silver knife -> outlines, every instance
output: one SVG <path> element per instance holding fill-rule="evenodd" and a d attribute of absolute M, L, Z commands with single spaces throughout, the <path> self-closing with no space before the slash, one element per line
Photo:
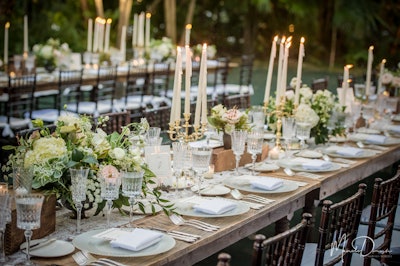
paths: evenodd
<path fill-rule="evenodd" d="M 43 241 L 35 243 L 36 244 L 31 244 L 29 247 L 30 250 L 32 250 L 40 248 L 44 246 L 46 246 L 52 243 L 58 239 L 54 238 L 50 238 L 52 239 L 47 239 Z M 27 248 L 27 246 L 26 246 L 21 250 L 26 250 Z"/>

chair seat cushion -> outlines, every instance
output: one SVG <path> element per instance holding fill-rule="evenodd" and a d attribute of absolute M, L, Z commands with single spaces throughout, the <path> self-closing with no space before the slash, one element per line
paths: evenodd
<path fill-rule="evenodd" d="M 316 257 L 316 253 L 317 245 L 316 243 L 306 243 L 304 253 L 301 264 L 303 266 L 307 266 L 314 265 Z M 332 258 L 336 257 L 341 254 L 343 250 L 340 248 L 331 248 L 333 249 L 326 250 L 324 254 L 324 263 L 329 262 Z M 339 263 L 335 265 L 341 265 L 341 263 Z"/>
<path fill-rule="evenodd" d="M 56 122 L 59 116 L 59 111 L 56 109 L 39 109 L 41 110 L 36 110 L 32 111 L 32 119 L 40 119 L 45 122 L 47 123 L 51 123 Z M 60 117 L 61 116 L 69 115 L 78 116 L 77 114 L 70 112 L 62 110 L 60 113 Z"/>
<path fill-rule="evenodd" d="M 251 95 L 255 94 L 254 93 L 254 90 L 252 85 L 244 85 L 240 86 L 239 84 L 226 84 L 225 87 L 225 92 L 229 94 L 241 94 L 248 93 Z"/>
<path fill-rule="evenodd" d="M 112 105 L 110 101 L 99 101 L 97 105 L 97 110 L 96 107 L 96 103 L 94 102 L 80 102 L 79 104 L 79 108 L 77 111 L 77 103 L 67 104 L 67 110 L 75 113 L 84 114 L 94 115 L 97 116 L 97 115 L 107 113 L 112 111 Z"/>
<path fill-rule="evenodd" d="M 30 119 L 28 118 L 24 118 L 26 119 L 12 117 L 10 118 L 10 122 L 8 125 L 7 121 L 7 117 L 2 115 L 1 117 L 0 115 L 0 128 L 3 129 L 2 132 L 2 136 L 5 137 L 14 137 L 14 134 L 12 130 L 13 129 L 32 128 L 32 123 Z"/>
<path fill-rule="evenodd" d="M 370 217 L 371 205 L 368 205 L 368 206 L 364 208 L 362 214 L 360 222 L 362 224 L 368 225 L 368 222 Z M 395 217 L 398 219 L 395 219 L 394 228 L 394 230 L 400 230 L 400 207 L 397 207 Z M 376 226 L 381 227 L 385 227 L 387 223 L 387 218 L 377 222 Z"/>
<path fill-rule="evenodd" d="M 54 96 L 59 94 L 59 91 L 56 89 L 54 89 L 52 90 L 35 91 L 34 93 L 34 97 L 39 97 Z"/>

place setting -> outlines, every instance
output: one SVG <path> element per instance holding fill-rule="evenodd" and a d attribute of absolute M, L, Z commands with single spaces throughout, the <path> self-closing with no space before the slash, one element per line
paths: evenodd
<path fill-rule="evenodd" d="M 368 149 L 363 149 L 355 147 L 347 146 L 341 146 L 333 145 L 323 150 L 325 154 L 326 154 L 332 157 L 336 157 L 352 159 L 359 159 L 368 158 L 376 155 L 376 151 Z"/>
<path fill-rule="evenodd" d="M 290 192 L 296 190 L 300 186 L 293 181 L 272 177 L 264 176 L 242 175 L 241 176 L 228 178 L 224 179 L 224 184 L 232 188 L 240 190 L 254 193 L 273 194 Z"/>
<path fill-rule="evenodd" d="M 326 160 L 320 159 L 313 159 L 301 157 L 298 157 L 294 158 L 285 158 L 278 160 L 277 164 L 281 167 L 290 169 L 294 171 L 305 172 L 327 172 L 339 170 L 341 167 L 340 165 Z"/>

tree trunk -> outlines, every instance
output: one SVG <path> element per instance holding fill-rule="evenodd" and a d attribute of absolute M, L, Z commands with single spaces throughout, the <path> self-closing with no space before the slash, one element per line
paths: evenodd
<path fill-rule="evenodd" d="M 186 16 L 185 23 L 181 32 L 182 32 L 180 40 L 179 44 L 184 45 L 185 37 L 185 28 L 187 24 L 192 24 L 194 12 L 196 4 L 196 0 L 190 0 L 188 8 L 188 11 Z"/>
<path fill-rule="evenodd" d="M 118 24 L 118 34 L 116 42 L 116 47 L 120 48 L 121 42 L 120 44 L 122 29 L 123 26 L 127 26 L 128 28 L 130 15 L 132 9 L 133 1 L 134 0 L 119 0 L 119 10 L 120 16 Z"/>
<path fill-rule="evenodd" d="M 165 0 L 164 3 L 165 20 L 166 26 L 166 37 L 169 37 L 172 41 L 172 43 L 176 44 L 177 39 L 176 28 L 176 0 Z"/>
<path fill-rule="evenodd" d="M 148 9 L 148 10 L 150 13 L 154 13 L 154 11 L 157 7 L 161 1 L 162 0 L 154 0 L 150 5 Z"/>
<path fill-rule="evenodd" d="M 334 25 L 332 29 L 331 42 L 330 56 L 329 61 L 329 69 L 332 70 L 334 68 L 336 52 L 337 34 L 337 27 L 335 26 Z"/>
<path fill-rule="evenodd" d="M 82 13 L 82 14 L 85 20 L 86 20 L 90 17 L 88 17 L 89 10 L 87 0 L 80 0 L 81 7 Z"/>
<path fill-rule="evenodd" d="M 257 32 L 257 10 L 253 4 L 249 4 L 247 11 L 247 13 L 244 18 L 244 25 L 243 27 L 244 31 L 243 35 L 244 41 L 243 50 L 243 54 L 253 54 L 255 49 L 254 44 L 255 46 L 255 40 Z"/>
<path fill-rule="evenodd" d="M 101 0 L 95 0 L 96 13 L 98 17 L 104 18 L 104 14 L 103 1 Z"/>

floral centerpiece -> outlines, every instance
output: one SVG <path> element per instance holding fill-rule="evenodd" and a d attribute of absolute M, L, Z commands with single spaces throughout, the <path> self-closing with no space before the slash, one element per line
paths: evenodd
<path fill-rule="evenodd" d="M 249 130 L 250 126 L 248 122 L 248 116 L 247 111 L 243 112 L 239 110 L 235 107 L 231 109 L 227 109 L 226 107 L 221 104 L 218 104 L 211 109 L 211 114 L 208 118 L 209 124 L 215 128 L 219 132 L 224 132 L 224 144 L 225 148 L 230 148 L 228 142 L 227 144 L 227 139 L 231 139 L 229 134 L 235 130 Z"/>
<path fill-rule="evenodd" d="M 201 56 L 202 52 L 203 44 L 198 44 L 194 46 L 193 45 L 192 50 L 194 59 L 200 61 Z M 208 59 L 212 59 L 215 58 L 217 50 L 215 45 L 208 45 L 207 48 L 207 57 Z"/>
<path fill-rule="evenodd" d="M 167 37 L 163 37 L 162 39 L 156 40 L 155 39 L 151 40 L 150 47 L 149 58 L 159 61 L 163 62 L 174 58 L 175 54 L 176 46 L 173 44 L 171 39 Z"/>
<path fill-rule="evenodd" d="M 3 172 L 10 173 L 12 165 L 22 165 L 33 169 L 33 181 L 32 188 L 42 191 L 46 194 L 55 194 L 58 199 L 67 206 L 74 206 L 70 192 L 71 180 L 69 174 L 69 167 L 86 167 L 90 168 L 87 186 L 87 199 L 83 208 L 95 208 L 97 214 L 104 208 L 105 204 L 100 195 L 100 178 L 101 172 L 113 170 L 111 171 L 117 174 L 121 171 L 145 170 L 142 190 L 144 197 L 148 194 L 153 195 L 155 203 L 159 204 L 167 213 L 172 206 L 167 200 L 162 199 L 157 188 L 150 188 L 151 184 L 155 184 L 154 175 L 147 167 L 142 157 L 138 147 L 133 147 L 129 137 L 131 131 L 145 131 L 149 126 L 145 119 L 138 123 L 134 123 L 123 127 L 121 134 L 117 133 L 107 134 L 101 129 L 101 125 L 107 121 L 109 117 L 100 117 L 96 128 L 92 130 L 92 117 L 65 115 L 58 119 L 54 132 L 43 126 L 43 122 L 35 119 L 34 124 L 40 128 L 24 138 L 19 138 L 19 146 L 15 147 L 6 146 L 5 149 L 15 149 L 15 153 L 11 155 L 7 164 L 3 166 Z M 113 207 L 120 208 L 124 205 L 129 206 L 128 198 L 121 195 L 113 203 Z M 144 212 L 144 206 L 139 201 L 139 206 Z"/>
<path fill-rule="evenodd" d="M 58 39 L 49 38 L 45 44 L 37 44 L 33 46 L 33 51 L 36 57 L 36 65 L 39 66 L 54 70 L 57 66 L 61 66 L 62 61 L 63 63 L 63 58 L 68 56 L 71 52 L 68 43 L 62 43 L 62 45 Z"/>
<path fill-rule="evenodd" d="M 294 92 L 291 90 L 286 92 L 286 96 L 285 103 L 283 107 L 283 111 L 285 115 L 294 115 L 297 121 L 305 120 L 312 125 L 311 136 L 315 138 L 315 144 L 323 144 L 327 142 L 329 138 L 329 131 L 327 127 L 327 124 L 330 117 L 334 112 L 343 112 L 343 107 L 338 104 L 337 97 L 327 90 L 319 90 L 314 93 L 308 85 L 303 85 L 299 92 L 299 106 L 295 107 L 294 102 Z M 276 109 L 275 102 L 271 97 L 268 107 L 268 112 L 272 112 Z M 270 116 L 270 127 L 274 130 L 274 116 Z M 335 129 L 334 132 L 339 134 L 342 131 L 339 129 Z M 294 87 L 295 82 L 290 82 Z"/>
<path fill-rule="evenodd" d="M 390 93 L 392 94 L 394 93 L 396 89 L 400 88 L 400 62 L 398 65 L 398 68 L 393 71 L 388 71 L 390 70 L 386 69 L 385 70 L 381 77 L 380 77 L 382 85 L 385 86 L 386 90 Z"/>

